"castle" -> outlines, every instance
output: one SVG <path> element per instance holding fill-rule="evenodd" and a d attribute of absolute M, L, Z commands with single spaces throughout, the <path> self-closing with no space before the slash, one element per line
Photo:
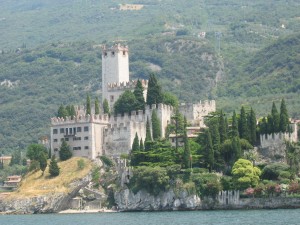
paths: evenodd
<path fill-rule="evenodd" d="M 102 155 L 106 155 L 114 157 L 118 157 L 122 154 L 129 154 L 136 132 L 138 135 L 139 139 L 145 140 L 146 132 L 146 123 L 148 119 L 151 125 L 151 119 L 152 111 L 155 110 L 161 123 L 161 131 L 162 137 L 165 137 L 165 131 L 167 126 L 170 122 L 173 114 L 173 107 L 168 105 L 160 104 L 155 105 L 146 106 L 145 110 L 134 111 L 129 114 L 117 115 L 116 117 L 105 114 L 95 115 L 86 115 L 84 107 L 76 107 L 76 118 L 51 118 L 51 152 L 58 156 L 60 146 L 64 139 L 71 148 L 74 156 L 86 157 L 92 159 Z M 108 49 L 105 45 L 102 49 L 102 100 L 106 99 L 111 109 L 118 98 L 125 90 L 134 90 L 137 81 L 133 80 L 129 81 L 129 68 L 128 47 L 116 44 Z M 203 117 L 216 109 L 215 101 L 201 101 L 196 104 L 181 104 L 179 110 L 193 126 L 200 127 L 204 127 Z M 148 80 L 141 80 L 144 90 L 144 98 L 146 99 L 148 84 Z"/>

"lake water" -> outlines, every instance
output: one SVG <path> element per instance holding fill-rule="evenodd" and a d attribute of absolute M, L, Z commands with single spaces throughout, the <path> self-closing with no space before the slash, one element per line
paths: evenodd
<path fill-rule="evenodd" d="M 165 225 L 169 224 L 174 225 L 190 225 L 199 224 L 212 225 L 216 224 L 227 225 L 275 225 L 300 225 L 300 209 L 293 209 L 281 210 L 245 210 L 211 211 L 200 211 L 178 212 L 142 212 L 120 213 L 106 213 L 84 214 L 54 214 L 32 215 L 0 215 L 0 225 Z"/>

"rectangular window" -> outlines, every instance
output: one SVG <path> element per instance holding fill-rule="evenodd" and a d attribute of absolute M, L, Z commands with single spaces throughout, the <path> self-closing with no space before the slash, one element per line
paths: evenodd
<path fill-rule="evenodd" d="M 58 130 L 57 129 L 53 129 L 53 134 L 57 134 L 58 132 Z"/>
<path fill-rule="evenodd" d="M 73 137 L 73 141 L 76 141 L 81 140 L 81 137 Z"/>
<path fill-rule="evenodd" d="M 69 141 L 69 138 L 65 138 L 65 141 Z"/>
<path fill-rule="evenodd" d="M 85 150 L 89 149 L 89 146 L 85 146 L 84 149 L 87 149 Z"/>
<path fill-rule="evenodd" d="M 59 140 L 55 139 L 52 141 L 56 142 Z"/>
<path fill-rule="evenodd" d="M 69 134 L 72 134 L 72 128 L 69 128 Z"/>
<path fill-rule="evenodd" d="M 83 138 L 85 139 L 83 140 L 88 140 L 90 138 L 87 136 Z"/>
<path fill-rule="evenodd" d="M 114 102 L 114 96 L 112 94 L 110 97 L 110 102 Z"/>
<path fill-rule="evenodd" d="M 81 127 L 77 127 L 77 132 L 81 132 L 82 127 L 81 129 Z"/>
<path fill-rule="evenodd" d="M 85 132 L 89 131 L 89 127 L 87 126 L 85 126 L 84 129 Z"/>
<path fill-rule="evenodd" d="M 60 128 L 60 133 L 64 133 L 64 128 Z"/>
<path fill-rule="evenodd" d="M 58 150 L 58 148 L 55 148 L 54 151 L 57 152 Z"/>
<path fill-rule="evenodd" d="M 73 130 L 73 134 L 76 134 L 76 127 L 74 127 Z"/>

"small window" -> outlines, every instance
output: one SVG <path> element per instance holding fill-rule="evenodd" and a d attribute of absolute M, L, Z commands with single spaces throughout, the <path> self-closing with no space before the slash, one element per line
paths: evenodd
<path fill-rule="evenodd" d="M 69 141 L 69 138 L 65 138 L 65 141 Z"/>
<path fill-rule="evenodd" d="M 89 131 L 89 127 L 87 126 L 85 126 L 84 129 L 85 132 Z"/>
<path fill-rule="evenodd" d="M 58 150 L 58 148 L 55 148 L 54 151 L 57 152 Z"/>
<path fill-rule="evenodd" d="M 87 136 L 83 138 L 85 139 L 83 140 L 88 140 L 90 138 Z"/>
<path fill-rule="evenodd" d="M 107 52 L 106 53 L 105 51 L 104 56 L 107 57 Z"/>
<path fill-rule="evenodd" d="M 81 132 L 82 128 L 81 127 L 77 127 L 77 132 Z"/>
<path fill-rule="evenodd" d="M 84 148 L 85 150 L 89 149 L 89 146 L 85 146 Z"/>
<path fill-rule="evenodd" d="M 64 130 L 64 128 L 60 128 L 60 133 L 64 133 L 65 128 Z"/>
<path fill-rule="evenodd" d="M 56 142 L 59 140 L 55 139 L 52 141 Z"/>
<path fill-rule="evenodd" d="M 53 129 L 53 134 L 57 134 L 58 132 L 58 130 L 57 129 Z"/>
<path fill-rule="evenodd" d="M 111 54 L 113 55 L 111 56 L 115 56 L 115 52 L 113 50 Z"/>
<path fill-rule="evenodd" d="M 69 134 L 72 134 L 72 128 L 69 128 Z"/>
<path fill-rule="evenodd" d="M 126 54 L 125 50 L 124 52 L 123 50 L 123 56 L 127 55 Z"/>

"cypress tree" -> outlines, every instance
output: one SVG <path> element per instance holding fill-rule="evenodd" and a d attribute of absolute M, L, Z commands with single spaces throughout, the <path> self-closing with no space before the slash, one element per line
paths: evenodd
<path fill-rule="evenodd" d="M 255 145 L 257 139 L 256 128 L 256 116 L 254 110 L 251 108 L 248 121 L 249 121 L 249 140 L 252 145 Z"/>
<path fill-rule="evenodd" d="M 270 134 L 274 133 L 274 127 L 273 118 L 271 114 L 268 114 L 267 119 L 267 133 Z"/>
<path fill-rule="evenodd" d="M 184 128 L 185 128 L 184 131 L 183 137 L 184 145 L 183 160 L 183 164 L 184 168 L 189 168 L 191 161 L 190 163 L 191 157 L 190 149 L 189 144 L 189 142 L 186 130 L 187 122 L 186 123 L 186 118 L 184 118 L 184 125 L 185 123 Z"/>
<path fill-rule="evenodd" d="M 232 122 L 231 133 L 231 137 L 235 137 L 239 136 L 238 129 L 238 124 L 235 111 L 233 111 Z"/>
<path fill-rule="evenodd" d="M 162 103 L 163 101 L 163 95 L 161 87 L 158 83 L 158 82 L 155 75 L 154 74 L 150 74 L 149 81 L 148 80 L 147 98 L 147 104 L 149 105 Z"/>
<path fill-rule="evenodd" d="M 232 149 L 234 156 L 234 161 L 238 160 L 240 158 L 242 154 L 241 153 L 241 148 L 240 144 L 239 137 L 235 136 L 237 137 L 233 137 L 232 140 Z"/>
<path fill-rule="evenodd" d="M 249 138 L 248 128 L 246 112 L 245 113 L 245 109 L 242 105 L 241 110 L 238 126 L 239 128 L 239 134 L 240 138 L 242 138 L 248 140 Z"/>
<path fill-rule="evenodd" d="M 86 100 L 86 115 L 91 115 L 91 102 L 90 97 L 91 96 L 87 95 Z"/>
<path fill-rule="evenodd" d="M 290 130 L 288 130 L 289 123 L 289 119 L 288 112 L 286 106 L 285 101 L 286 100 L 282 99 L 280 109 L 280 129 L 278 129 L 282 132 L 286 132 Z"/>
<path fill-rule="evenodd" d="M 74 105 L 71 105 L 70 107 L 70 111 L 69 115 L 70 115 L 72 119 L 76 117 L 76 111 Z"/>
<path fill-rule="evenodd" d="M 144 151 L 144 146 L 142 138 L 140 140 L 140 151 Z"/>
<path fill-rule="evenodd" d="M 146 135 L 144 145 L 145 150 L 148 151 L 150 149 L 152 142 L 152 138 L 151 134 L 150 125 L 148 117 L 147 116 L 146 129 Z"/>
<path fill-rule="evenodd" d="M 137 166 L 138 164 L 138 153 L 140 150 L 139 139 L 137 133 L 136 134 L 132 145 L 131 156 L 131 166 Z"/>
<path fill-rule="evenodd" d="M 57 117 L 64 118 L 66 118 L 68 115 L 68 113 L 66 109 L 63 105 L 62 105 L 61 104 L 58 110 Z"/>
<path fill-rule="evenodd" d="M 109 115 L 110 114 L 110 110 L 109 105 L 107 99 L 104 99 L 103 104 L 103 112 L 104 114 L 108 114 Z"/>
<path fill-rule="evenodd" d="M 60 171 L 60 169 L 57 164 L 57 162 L 55 158 L 55 155 L 52 155 L 49 167 L 49 170 L 50 176 L 54 177 L 59 175 Z"/>
<path fill-rule="evenodd" d="M 72 153 L 70 149 L 70 147 L 65 140 L 63 140 L 60 148 L 59 155 L 61 160 L 64 161 L 70 159 L 72 157 Z"/>
<path fill-rule="evenodd" d="M 273 131 L 274 133 L 278 133 L 280 130 L 280 116 L 276 107 L 275 103 L 273 101 L 271 113 L 272 117 L 273 127 Z"/>
<path fill-rule="evenodd" d="M 142 85 L 142 82 L 139 80 L 138 80 L 133 93 L 135 97 L 137 102 L 136 103 L 136 110 L 145 110 L 145 104 L 144 93 L 144 89 Z"/>
<path fill-rule="evenodd" d="M 214 153 L 212 141 L 211 135 L 209 130 L 208 128 L 205 132 L 206 138 L 205 154 L 205 158 L 206 164 L 209 170 L 209 172 L 211 172 L 214 166 Z"/>
<path fill-rule="evenodd" d="M 42 172 L 42 175 L 44 175 L 44 172 L 47 166 L 47 158 L 45 153 L 41 153 L 41 156 L 39 158 L 39 162 L 40 168 Z"/>
<path fill-rule="evenodd" d="M 218 127 L 218 124 L 212 124 L 210 128 L 209 128 L 211 135 L 212 142 L 214 153 L 214 159 L 215 163 L 214 163 L 216 166 L 216 162 L 220 162 L 221 159 L 219 158 L 221 157 L 220 150 L 221 146 L 220 145 L 220 135 Z"/>
<path fill-rule="evenodd" d="M 152 136 L 154 140 L 160 139 L 161 137 L 161 125 L 159 119 L 157 115 L 156 110 L 154 110 L 153 109 L 151 118 L 152 124 Z"/>
<path fill-rule="evenodd" d="M 96 97 L 95 102 L 95 113 L 96 115 L 100 114 L 100 109 L 98 97 Z"/>
<path fill-rule="evenodd" d="M 223 143 L 227 138 L 227 129 L 225 120 L 222 109 L 220 112 L 219 123 L 219 129 L 220 139 L 220 143 Z"/>

